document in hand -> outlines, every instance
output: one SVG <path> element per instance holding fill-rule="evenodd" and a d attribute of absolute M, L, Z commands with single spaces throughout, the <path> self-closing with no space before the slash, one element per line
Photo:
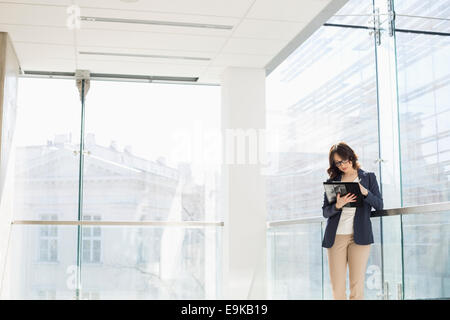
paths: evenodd
<path fill-rule="evenodd" d="M 333 181 L 328 182 L 323 183 L 325 191 L 326 196 L 329 203 L 335 203 L 337 198 L 337 193 L 340 193 L 340 197 L 342 197 L 349 193 L 356 195 L 356 202 L 350 202 L 345 205 L 345 207 L 359 207 L 363 205 L 363 196 L 361 193 L 360 188 L 357 182 L 349 182 Z"/>

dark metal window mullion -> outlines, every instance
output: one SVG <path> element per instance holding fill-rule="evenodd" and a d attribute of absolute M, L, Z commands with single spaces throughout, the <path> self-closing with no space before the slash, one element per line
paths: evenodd
<path fill-rule="evenodd" d="M 402 29 L 395 28 L 395 32 L 406 33 L 422 34 L 427 35 L 448 36 L 450 36 L 450 33 L 444 32 L 427 31 L 423 30 Z M 326 23 L 322 25 L 324 26 L 331 27 L 350 28 L 359 29 L 374 30 L 374 28 L 372 28 L 365 26 L 358 25 L 338 24 L 330 23 Z"/>

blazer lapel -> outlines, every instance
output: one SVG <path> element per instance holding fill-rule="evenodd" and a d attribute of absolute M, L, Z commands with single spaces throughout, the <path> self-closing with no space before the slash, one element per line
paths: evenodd
<path fill-rule="evenodd" d="M 360 183 L 364 188 L 368 189 L 368 184 L 369 186 L 368 179 L 368 173 L 362 170 L 363 169 L 358 169 L 358 175 L 360 182 Z"/>
<path fill-rule="evenodd" d="M 357 171 L 358 173 L 358 175 L 361 185 L 367 189 L 368 189 L 368 173 L 363 170 L 359 168 Z M 341 173 L 335 178 L 337 179 L 333 181 L 341 181 L 342 177 L 342 173 Z"/>

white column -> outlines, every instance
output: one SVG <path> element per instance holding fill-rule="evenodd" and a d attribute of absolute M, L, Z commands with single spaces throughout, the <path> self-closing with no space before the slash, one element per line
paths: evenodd
<path fill-rule="evenodd" d="M 266 205 L 265 182 L 264 177 L 261 173 L 261 160 L 251 162 L 258 150 L 253 143 L 259 139 L 258 134 L 265 129 L 265 69 L 250 68 L 228 67 L 221 76 L 222 117 L 223 152 L 222 161 L 221 207 L 224 220 L 222 268 L 223 272 L 222 295 L 224 299 L 266 299 Z M 243 156 L 245 151 L 243 163 L 239 163 L 239 158 Z M 233 154 L 238 157 L 233 160 L 228 157 Z M 233 146 L 239 147 L 234 150 Z"/>
<path fill-rule="evenodd" d="M 15 147 L 13 141 L 16 123 L 18 76 L 20 71 L 19 62 L 11 41 L 7 33 L 0 32 L 0 294 L 2 298 L 8 298 L 8 292 L 7 273 L 9 260 L 8 257 L 10 246 L 11 223 L 13 212 L 13 206 Z"/>

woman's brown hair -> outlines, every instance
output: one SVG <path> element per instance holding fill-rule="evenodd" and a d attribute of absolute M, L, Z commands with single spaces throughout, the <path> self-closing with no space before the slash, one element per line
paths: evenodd
<path fill-rule="evenodd" d="M 329 163 L 330 167 L 327 169 L 327 173 L 328 173 L 331 180 L 334 180 L 341 172 L 335 164 L 334 159 L 334 154 L 339 155 L 342 160 L 348 160 L 352 161 L 352 167 L 355 169 L 359 169 L 360 165 L 358 161 L 358 157 L 354 151 L 344 142 L 340 142 L 334 145 L 330 148 L 329 155 Z"/>

